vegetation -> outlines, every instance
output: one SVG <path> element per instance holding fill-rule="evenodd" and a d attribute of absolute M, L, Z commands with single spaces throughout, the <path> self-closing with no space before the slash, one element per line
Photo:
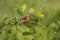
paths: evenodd
<path fill-rule="evenodd" d="M 25 0 L 27 1 L 23 0 L 5 0 L 7 1 L 3 0 L 0 0 L 0 7 L 1 5 L 0 10 L 1 10 L 0 13 L 0 40 L 60 40 L 60 6 L 59 5 L 60 1 L 58 0 L 45 0 L 47 1 L 41 0 Z M 21 24 L 20 23 L 21 18 L 26 14 L 29 14 L 28 22 L 27 20 L 25 23 Z"/>

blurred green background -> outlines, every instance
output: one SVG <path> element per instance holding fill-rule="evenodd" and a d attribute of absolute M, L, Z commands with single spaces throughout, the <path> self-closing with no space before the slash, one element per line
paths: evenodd
<path fill-rule="evenodd" d="M 0 25 L 2 25 L 4 24 L 2 23 L 4 18 L 7 17 L 9 17 L 9 19 L 7 19 L 4 23 L 8 24 L 9 21 L 12 21 L 10 22 L 14 21 L 15 23 L 15 17 L 18 16 L 19 16 L 17 12 L 16 14 L 16 10 L 15 7 L 16 9 L 18 5 L 20 7 L 24 4 L 28 5 L 27 6 L 25 13 L 28 12 L 28 9 L 33 8 L 34 8 L 35 12 L 32 14 L 30 15 L 37 14 L 38 11 L 43 11 L 42 12 L 43 15 L 44 13 L 44 18 L 43 18 L 40 20 L 39 20 L 37 24 L 39 25 L 34 26 L 34 27 L 36 31 L 36 38 L 33 40 L 60 40 L 60 0 L 0 0 Z M 23 32 L 31 30 L 27 27 L 29 26 L 25 27 L 27 26 L 23 24 L 23 25 L 16 24 L 18 25 L 13 25 L 10 30 L 12 32 L 10 33 L 9 31 L 5 33 L 0 34 L 0 40 L 31 40 L 35 37 L 32 35 L 25 35 L 27 36 L 22 35 L 22 33 L 17 30 L 16 31 L 16 26 L 18 26 L 18 28 Z M 9 27 L 9 25 L 5 25 L 4 27 L 2 26 L 3 27 L 0 26 L 0 31 L 3 30 L 9 29 L 6 27 Z M 33 19 L 34 19 L 33 15 L 31 18 L 33 17 Z M 17 20 L 18 22 L 19 17 Z M 31 27 L 33 27 L 32 24 Z M 40 19 L 39 17 L 38 19 Z M 41 7 L 41 10 L 40 9 Z M 19 8 L 19 10 L 20 10 L 20 9 Z M 40 16 L 41 16 L 41 15 L 40 14 Z M 28 23 L 29 23 L 29 22 L 28 21 Z M 41 27 L 41 25 L 42 25 L 42 26 Z"/>

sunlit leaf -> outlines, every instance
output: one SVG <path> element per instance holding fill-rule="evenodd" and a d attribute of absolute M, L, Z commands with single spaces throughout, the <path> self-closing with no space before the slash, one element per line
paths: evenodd
<path fill-rule="evenodd" d="M 23 4 L 21 8 L 23 12 L 27 7 L 27 5 L 25 4 Z"/>
<path fill-rule="evenodd" d="M 30 8 L 29 11 L 29 13 L 33 13 L 35 10 L 32 8 Z"/>
<path fill-rule="evenodd" d="M 38 17 L 42 17 L 43 19 L 44 15 L 39 11 L 38 12 L 36 15 Z"/>

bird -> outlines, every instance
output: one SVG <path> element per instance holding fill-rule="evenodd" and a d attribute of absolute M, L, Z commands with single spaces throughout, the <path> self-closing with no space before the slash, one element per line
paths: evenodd
<path fill-rule="evenodd" d="M 20 21 L 20 24 L 22 24 L 28 21 L 29 17 L 29 14 L 25 14 L 24 17 L 23 15 Z"/>

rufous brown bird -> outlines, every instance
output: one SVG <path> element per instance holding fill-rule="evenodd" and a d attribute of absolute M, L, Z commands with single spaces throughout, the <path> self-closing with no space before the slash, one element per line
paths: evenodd
<path fill-rule="evenodd" d="M 29 14 L 26 14 L 21 18 L 20 23 L 20 24 L 25 23 L 27 20 L 28 22 Z"/>

